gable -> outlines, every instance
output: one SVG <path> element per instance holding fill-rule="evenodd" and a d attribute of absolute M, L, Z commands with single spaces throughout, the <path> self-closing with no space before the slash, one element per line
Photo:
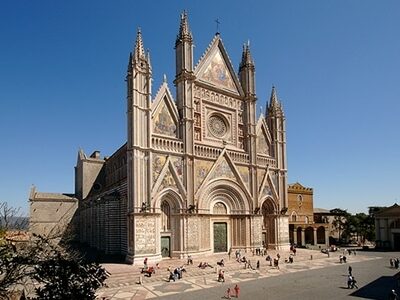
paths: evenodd
<path fill-rule="evenodd" d="M 206 52 L 202 57 L 195 69 L 195 73 L 197 80 L 215 87 L 232 92 L 238 95 L 243 95 L 243 93 L 236 75 L 221 40 L 218 35 L 217 35 L 211 43 Z"/>
<path fill-rule="evenodd" d="M 259 154 L 270 155 L 270 144 L 263 130 L 261 130 L 261 132 L 257 137 L 257 153 Z"/>
<path fill-rule="evenodd" d="M 177 190 L 181 194 L 185 196 L 186 192 L 181 181 L 182 170 L 180 170 L 181 162 L 180 158 L 176 158 L 168 156 L 164 165 L 153 187 L 152 191 L 153 197 L 157 193 L 165 189 L 170 188 Z"/>
<path fill-rule="evenodd" d="M 257 124 L 257 142 L 256 140 L 257 146 L 257 154 L 261 154 L 265 155 L 272 156 L 271 150 L 271 137 L 269 132 L 263 120 L 264 119 L 260 117 L 260 118 Z"/>
<path fill-rule="evenodd" d="M 223 59 L 220 51 L 216 51 L 210 61 L 208 65 L 200 76 L 200 78 L 208 82 L 219 86 L 225 88 L 236 91 L 236 88 L 234 82 L 225 62 Z"/>
<path fill-rule="evenodd" d="M 200 194 L 202 189 L 209 183 L 216 180 L 221 179 L 227 179 L 235 182 L 242 187 L 244 192 L 249 196 L 250 195 L 248 188 L 248 183 L 245 182 L 245 180 L 249 180 L 249 173 L 248 169 L 244 168 L 239 171 L 234 164 L 231 158 L 227 152 L 225 148 L 221 153 L 208 173 L 203 180 L 201 184 L 197 190 L 196 195 Z"/>
<path fill-rule="evenodd" d="M 153 131 L 155 134 L 159 134 L 168 136 L 173 137 L 177 137 L 177 126 L 176 122 L 173 117 L 172 113 L 167 104 L 165 100 L 159 105 L 159 106 L 154 116 L 153 117 Z"/>

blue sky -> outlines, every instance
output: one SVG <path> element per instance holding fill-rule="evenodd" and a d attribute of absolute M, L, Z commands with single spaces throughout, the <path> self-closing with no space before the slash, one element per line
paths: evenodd
<path fill-rule="evenodd" d="M 124 80 L 129 54 L 133 46 L 137 27 L 141 26 L 145 47 L 150 50 L 153 69 L 153 95 L 157 90 L 165 73 L 171 88 L 175 70 L 174 44 L 179 24 L 179 15 L 184 9 L 188 10 L 190 26 L 195 39 L 195 63 L 203 53 L 216 31 L 215 19 L 219 19 L 221 36 L 235 69 L 238 68 L 243 43 L 249 40 L 256 67 L 258 106 L 264 110 L 272 85 L 276 87 L 286 113 L 288 169 L 289 182 L 299 182 L 314 189 L 314 206 L 328 209 L 338 207 L 354 212 L 365 211 L 372 205 L 389 205 L 400 201 L 399 181 L 400 153 L 399 125 L 400 99 L 400 1 L 343 0 L 273 1 L 9 1 L 0 1 L 0 201 L 6 201 L 28 213 L 28 196 L 31 184 L 35 184 L 39 191 L 72 193 L 74 189 L 74 168 L 79 147 L 88 154 L 99 149 L 103 155 L 110 155 L 126 141 L 126 90 Z"/>

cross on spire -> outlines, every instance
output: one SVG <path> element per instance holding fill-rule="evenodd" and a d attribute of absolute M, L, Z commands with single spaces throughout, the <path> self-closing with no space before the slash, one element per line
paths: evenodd
<path fill-rule="evenodd" d="M 219 29 L 220 22 L 218 18 L 215 20 L 216 24 L 216 35 L 219 35 L 220 34 Z"/>

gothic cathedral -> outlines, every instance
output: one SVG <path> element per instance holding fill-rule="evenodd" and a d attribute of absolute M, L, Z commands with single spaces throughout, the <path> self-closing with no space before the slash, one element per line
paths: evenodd
<path fill-rule="evenodd" d="M 163 257 L 182 257 L 232 251 L 237 249 L 248 250 L 263 246 L 274 249 L 289 248 L 287 178 L 285 117 L 282 106 L 273 87 L 265 115 L 256 116 L 255 66 L 248 45 L 244 45 L 238 73 L 235 72 L 218 32 L 196 65 L 193 64 L 193 38 L 189 26 L 187 14 L 183 12 L 175 45 L 176 59 L 175 100 L 166 78 L 152 99 L 152 69 L 149 54 L 145 52 L 141 32 L 138 31 L 134 49 L 130 56 L 126 78 L 127 86 L 127 143 L 117 150 L 112 156 L 101 158 L 97 150 L 89 157 L 80 149 L 76 168 L 76 192 L 70 199 L 76 199 L 78 205 L 73 219 L 78 228 L 80 241 L 105 252 L 123 254 L 129 263 L 142 262 L 144 256 L 157 261 Z"/>

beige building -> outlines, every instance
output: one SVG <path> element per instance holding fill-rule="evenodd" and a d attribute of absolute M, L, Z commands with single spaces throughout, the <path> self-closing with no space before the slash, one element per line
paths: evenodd
<path fill-rule="evenodd" d="M 299 183 L 297 183 L 288 185 L 288 205 L 290 243 L 301 246 L 324 248 L 329 247 L 330 225 L 327 218 L 319 218 L 319 214 L 314 214 L 313 199 L 313 189 L 303 186 Z"/>
<path fill-rule="evenodd" d="M 376 248 L 383 248 L 395 250 L 400 250 L 400 206 L 396 203 L 389 207 L 383 209 L 374 214 L 375 220 Z"/>
<path fill-rule="evenodd" d="M 163 257 L 183 257 L 188 254 L 197 255 L 226 252 L 230 249 L 251 249 L 265 244 L 270 248 L 282 249 L 289 247 L 288 217 L 285 213 L 288 208 L 285 115 L 273 87 L 266 113 L 257 119 L 256 112 L 255 66 L 248 45 L 244 46 L 238 72 L 235 72 L 220 35 L 216 34 L 195 66 L 194 64 L 193 38 L 185 12 L 181 17 L 178 35 L 175 43 L 176 61 L 175 92 L 171 91 L 166 79 L 154 94 L 152 87 L 152 69 L 149 54 L 144 51 L 142 33 L 138 31 L 135 46 L 129 57 L 127 75 L 127 142 L 109 157 L 101 157 L 98 151 L 89 156 L 79 150 L 76 168 L 76 189 L 74 197 L 79 203 L 75 216 L 80 241 L 108 253 L 124 255 L 129 262 L 143 261 L 143 256 L 155 261 Z M 40 211 L 31 211 L 31 217 L 35 218 Z M 30 200 L 35 203 L 39 200 L 33 195 Z"/>

